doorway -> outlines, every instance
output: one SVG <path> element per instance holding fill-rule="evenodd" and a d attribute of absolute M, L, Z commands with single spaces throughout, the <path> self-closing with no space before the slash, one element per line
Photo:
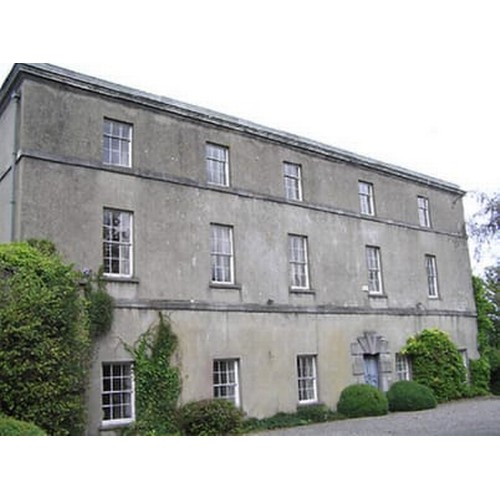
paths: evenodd
<path fill-rule="evenodd" d="M 372 355 L 366 354 L 363 356 L 364 362 L 364 367 L 365 383 L 377 388 L 380 388 L 379 365 L 379 355 Z"/>

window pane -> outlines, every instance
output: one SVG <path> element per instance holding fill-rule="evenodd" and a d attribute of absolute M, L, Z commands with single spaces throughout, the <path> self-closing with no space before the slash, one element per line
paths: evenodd
<path fill-rule="evenodd" d="M 103 161 L 108 164 L 112 165 L 129 167 L 131 162 L 130 153 L 131 155 L 132 131 L 132 126 L 127 124 L 115 122 L 110 120 L 104 120 L 103 136 Z"/>
<path fill-rule="evenodd" d="M 118 363 L 116 364 L 104 364 L 102 370 L 103 375 L 102 394 L 102 408 L 104 421 L 122 420 L 126 419 L 130 421 L 133 417 L 133 393 L 132 368 L 130 363 L 122 364 Z"/>
<path fill-rule="evenodd" d="M 232 232 L 232 228 L 226 226 L 212 225 L 211 247 L 212 267 L 212 281 L 223 283 L 233 283 L 232 269 L 233 255 Z"/>
<path fill-rule="evenodd" d="M 302 197 L 301 176 L 301 166 L 297 164 L 284 163 L 284 171 L 285 193 L 286 198 L 292 200 L 297 200 L 301 201 Z"/>
<path fill-rule="evenodd" d="M 301 288 L 309 288 L 307 249 L 307 237 L 289 235 L 289 246 L 290 278 L 292 287 Z"/>
<path fill-rule="evenodd" d="M 373 189 L 373 187 L 371 184 L 363 182 L 359 182 L 359 187 L 360 209 L 362 214 L 367 215 L 374 215 Z"/>
<path fill-rule="evenodd" d="M 224 186 L 229 185 L 228 178 L 228 160 L 229 156 L 228 149 L 222 146 L 218 146 L 207 144 L 206 149 L 206 155 L 207 177 L 208 183 Z"/>
<path fill-rule="evenodd" d="M 380 250 L 376 247 L 366 247 L 366 253 L 368 272 L 368 282 L 369 292 L 376 293 L 382 293 L 382 281 L 380 259 Z"/>
<path fill-rule="evenodd" d="M 105 209 L 103 219 L 103 250 L 104 266 L 106 274 L 114 274 L 126 276 L 130 276 L 132 272 L 132 216 L 130 213 L 107 209 Z"/>
<path fill-rule="evenodd" d="M 238 386 L 238 363 L 235 359 L 230 361 L 214 361 L 213 368 L 213 379 L 214 383 L 213 388 L 213 393 L 215 398 L 226 399 L 233 402 L 235 405 L 239 405 Z"/>
<path fill-rule="evenodd" d="M 299 356 L 297 359 L 298 381 L 298 392 L 299 402 L 315 402 L 317 398 L 316 363 L 316 356 Z"/>

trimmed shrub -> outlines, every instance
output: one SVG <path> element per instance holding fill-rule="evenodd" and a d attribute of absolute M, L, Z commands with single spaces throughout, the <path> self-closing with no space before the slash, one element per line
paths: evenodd
<path fill-rule="evenodd" d="M 33 424 L 21 421 L 15 419 L 10 417 L 0 416 L 0 436 L 46 436 L 45 431 Z"/>
<path fill-rule="evenodd" d="M 388 400 L 384 393 L 378 389 L 368 384 L 357 384 L 345 388 L 342 392 L 337 407 L 337 411 L 348 418 L 354 418 L 385 415 L 388 413 Z"/>
<path fill-rule="evenodd" d="M 182 407 L 179 412 L 179 425 L 184 435 L 189 436 L 232 436 L 241 434 L 243 426 L 243 413 L 230 401 L 218 399 L 219 400 L 206 400 L 189 403 Z"/>
<path fill-rule="evenodd" d="M 413 381 L 399 381 L 392 385 L 387 394 L 390 411 L 395 412 L 416 411 L 435 408 L 438 405 L 436 399 L 431 389 L 423 385 Z"/>

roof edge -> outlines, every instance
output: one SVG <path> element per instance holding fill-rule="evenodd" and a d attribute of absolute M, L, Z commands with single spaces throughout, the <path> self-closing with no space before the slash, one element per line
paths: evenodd
<path fill-rule="evenodd" d="M 455 193 L 462 196 L 466 194 L 458 185 L 411 170 L 354 153 L 290 133 L 260 125 L 256 123 L 211 110 L 104 80 L 46 63 L 15 63 L 0 90 L 0 112 L 11 94 L 25 77 L 34 77 L 52 81 L 106 96 L 131 102 L 193 120 L 202 122 L 257 137 L 346 163 L 371 169 L 380 173 L 405 179 Z"/>

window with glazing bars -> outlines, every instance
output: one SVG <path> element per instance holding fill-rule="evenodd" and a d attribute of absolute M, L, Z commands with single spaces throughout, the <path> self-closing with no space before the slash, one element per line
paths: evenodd
<path fill-rule="evenodd" d="M 132 126 L 128 124 L 107 119 L 104 120 L 103 151 L 103 160 L 105 164 L 109 165 L 127 167 L 131 167 L 132 143 Z"/>
<path fill-rule="evenodd" d="M 429 228 L 431 226 L 430 211 L 429 201 L 427 197 L 418 196 L 418 210 L 419 220 L 420 226 Z"/>
<path fill-rule="evenodd" d="M 211 226 L 211 236 L 212 282 L 217 283 L 234 284 L 234 263 L 233 240 L 233 228 L 229 226 L 213 224 Z"/>
<path fill-rule="evenodd" d="M 368 273 L 368 287 L 369 293 L 378 294 L 383 292 L 382 278 L 381 263 L 380 250 L 378 247 L 368 246 L 366 248 L 366 254 Z"/>
<path fill-rule="evenodd" d="M 104 363 L 102 366 L 102 401 L 103 421 L 107 423 L 114 422 L 131 422 L 134 418 L 134 391 L 132 363 Z"/>
<path fill-rule="evenodd" d="M 297 357 L 298 388 L 298 393 L 299 403 L 312 403 L 317 402 L 318 397 L 317 394 L 317 384 L 316 361 L 316 356 L 306 355 Z"/>
<path fill-rule="evenodd" d="M 288 200 L 302 201 L 302 192 L 301 165 L 287 162 L 284 162 L 284 175 L 285 191 L 285 195 Z"/>
<path fill-rule="evenodd" d="M 438 281 L 437 268 L 436 257 L 432 255 L 425 255 L 425 261 L 427 278 L 428 292 L 428 296 L 431 298 L 436 298 L 439 296 Z"/>
<path fill-rule="evenodd" d="M 207 183 L 222 186 L 229 186 L 229 150 L 227 147 L 206 143 L 206 156 L 207 178 Z"/>
<path fill-rule="evenodd" d="M 397 380 L 402 381 L 402 380 L 407 381 L 411 380 L 411 370 L 410 361 L 408 357 L 404 355 L 400 354 L 396 354 L 396 374 Z"/>
<path fill-rule="evenodd" d="M 240 406 L 239 387 L 239 364 L 238 360 L 215 360 L 213 364 L 213 394 L 215 399 L 223 399 L 231 401 L 236 406 Z"/>
<path fill-rule="evenodd" d="M 307 237 L 296 235 L 289 235 L 289 255 L 291 288 L 298 289 L 308 289 L 310 285 L 309 280 L 308 250 Z"/>
<path fill-rule="evenodd" d="M 374 191 L 373 184 L 365 182 L 359 181 L 359 188 L 360 208 L 361 214 L 373 216 L 375 214 Z"/>
<path fill-rule="evenodd" d="M 132 276 L 132 251 L 133 247 L 132 236 L 132 221 L 133 217 L 131 213 L 112 209 L 104 209 L 103 220 L 103 236 L 104 274 L 111 275 L 128 277 Z"/>

